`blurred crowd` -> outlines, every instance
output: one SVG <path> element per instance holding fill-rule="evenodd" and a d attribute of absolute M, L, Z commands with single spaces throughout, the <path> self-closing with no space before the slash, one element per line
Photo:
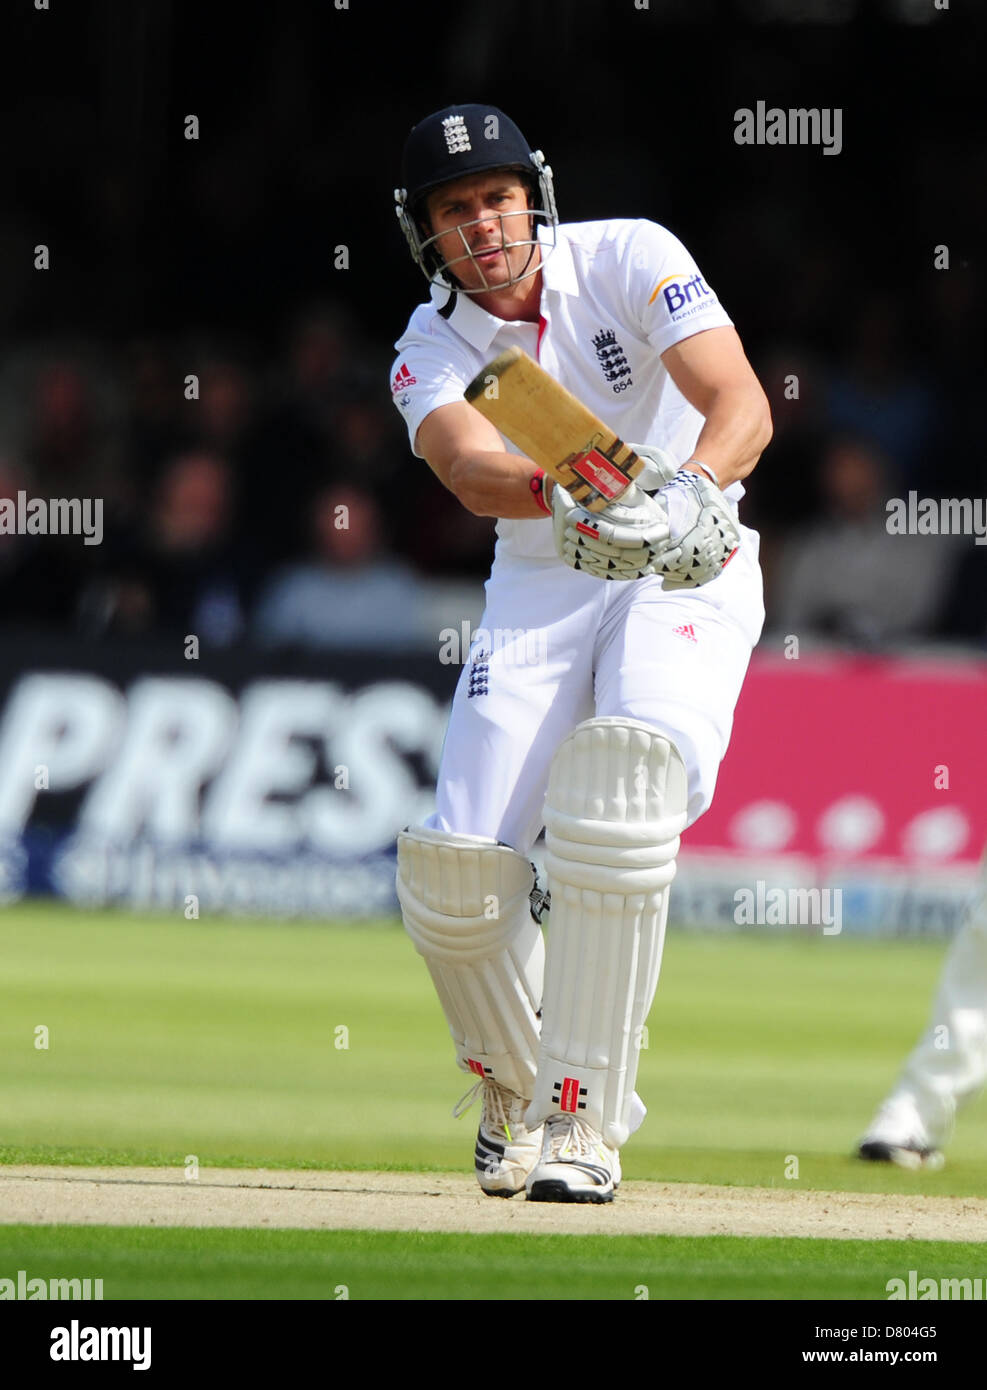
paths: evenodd
<path fill-rule="evenodd" d="M 214 646 L 251 643 L 267 647 L 434 647 L 429 588 L 458 579 L 478 593 L 493 555 L 494 522 L 468 514 L 413 455 L 388 391 L 389 344 L 363 340 L 355 323 L 336 305 L 314 305 L 286 326 L 284 339 L 259 356 L 254 346 L 144 339 L 113 353 L 93 342 L 34 345 L 0 362 L 0 497 L 103 497 L 104 540 L 93 548 L 72 537 L 0 535 L 0 608 L 6 622 L 37 624 L 98 638 L 194 633 Z M 741 517 L 761 533 L 769 634 L 807 634 L 866 649 L 943 639 L 987 647 L 987 549 L 971 536 L 893 535 L 886 525 L 890 497 L 985 497 L 987 480 L 974 433 L 976 304 L 970 281 L 944 275 L 930 317 L 939 334 L 923 362 L 909 357 L 899 306 L 878 294 L 861 306 L 839 357 L 783 344 L 753 358 L 772 401 L 776 437 L 749 482 Z"/>
<path fill-rule="evenodd" d="M 0 365 L 0 497 L 102 497 L 104 504 L 103 544 L 88 548 L 76 537 L 0 535 L 0 610 L 7 622 L 34 623 L 99 637 L 194 633 L 214 646 L 246 642 L 313 647 L 432 644 L 435 634 L 424 631 L 423 601 L 430 579 L 478 576 L 489 562 L 494 524 L 467 515 L 408 451 L 406 434 L 388 396 L 389 347 L 362 350 L 352 325 L 333 308 L 314 307 L 291 324 L 282 350 L 265 362 L 241 350 L 145 340 L 110 358 L 93 343 L 25 351 Z"/>
<path fill-rule="evenodd" d="M 771 401 L 776 435 L 749 481 L 741 519 L 761 533 L 769 637 L 794 633 L 869 649 L 939 640 L 987 645 L 987 549 L 970 536 L 888 535 L 889 498 L 987 498 L 987 474 L 979 427 L 987 152 L 976 92 L 982 17 L 887 0 L 884 24 L 871 24 L 861 3 L 828 6 L 684 0 L 643 7 L 592 0 L 533 9 L 527 0 L 503 0 L 493 23 L 485 6 L 446 7 L 383 44 L 376 6 L 255 7 L 247 24 L 182 0 L 147 6 L 61 6 L 56 26 L 25 10 L 12 46 L 12 139 L 0 216 L 0 497 L 103 497 L 103 541 L 0 534 L 0 622 L 54 629 L 96 641 L 195 633 L 214 645 L 435 647 L 437 618 L 479 617 L 495 524 L 467 513 L 413 454 L 388 389 L 393 344 L 426 290 L 397 229 L 390 202 L 406 130 L 456 93 L 504 106 L 554 166 L 561 219 L 650 216 L 682 237 L 734 320 Z M 741 148 L 733 139 L 735 110 L 763 96 L 789 108 L 824 99 L 846 109 L 847 139 L 838 160 L 812 148 Z M 567 73 L 593 68 L 597 90 L 620 100 L 572 102 Z M 551 55 L 535 83 L 516 81 L 518 52 Z M 38 242 L 51 249 L 50 269 L 35 269 Z M 803 24 L 824 9 L 833 22 Z M 712 23 L 722 9 L 738 23 Z"/>
<path fill-rule="evenodd" d="M 987 649 L 987 539 L 974 534 L 898 533 L 890 517 L 913 500 L 912 517 L 925 499 L 965 499 L 974 526 L 987 508 L 987 461 L 979 443 L 977 363 L 983 288 L 975 273 L 942 271 L 906 304 L 890 293 L 875 292 L 864 298 L 845 326 L 845 343 L 811 352 L 806 344 L 827 342 L 821 327 L 767 353 L 758 370 L 771 398 L 775 435 L 750 481 L 750 505 L 744 504 L 744 519 L 761 532 L 769 634 L 808 633 L 863 650 L 941 640 Z"/>

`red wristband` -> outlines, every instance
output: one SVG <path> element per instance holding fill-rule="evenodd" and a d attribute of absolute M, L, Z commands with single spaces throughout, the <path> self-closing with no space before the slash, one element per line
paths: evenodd
<path fill-rule="evenodd" d="M 544 489 L 545 469 L 538 468 L 531 477 L 529 484 L 530 490 L 537 504 L 545 514 L 551 515 L 551 509 L 545 500 Z"/>

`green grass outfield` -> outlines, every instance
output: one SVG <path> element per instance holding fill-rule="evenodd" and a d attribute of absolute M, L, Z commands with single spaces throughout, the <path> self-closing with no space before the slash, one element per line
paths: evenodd
<path fill-rule="evenodd" d="M 29 1277 L 102 1278 L 104 1299 L 147 1299 L 514 1300 L 886 1300 L 888 1279 L 915 1269 L 935 1278 L 987 1277 L 983 1245 L 944 1242 L 860 1241 L 731 1237 L 492 1235 L 339 1231 L 0 1226 L 0 1275 L 24 1269 Z"/>
<path fill-rule="evenodd" d="M 181 1164 L 193 1153 L 202 1165 L 470 1171 L 476 1111 L 455 1122 L 448 1112 L 470 1082 L 452 1063 L 448 1035 L 423 964 L 395 923 L 357 926 L 208 920 L 80 912 L 42 901 L 0 913 L 0 1162 Z M 942 945 L 830 937 L 696 936 L 671 932 L 638 1083 L 651 1114 L 623 1153 L 626 1179 L 987 1196 L 987 1106 L 977 1103 L 963 1116 L 942 1174 L 913 1174 L 853 1162 L 851 1148 L 925 1021 L 943 952 Z M 202 1290 L 230 1298 L 207 1275 L 239 1252 L 230 1287 L 310 1290 L 348 1249 L 371 1287 L 401 1297 L 386 1269 L 417 1270 L 417 1297 L 428 1270 L 447 1269 L 428 1289 L 437 1298 L 469 1285 L 469 1268 L 508 1259 L 523 1245 L 533 1288 L 559 1288 L 552 1270 L 573 1265 L 564 1241 L 593 1242 L 592 1237 L 411 1236 L 389 1233 L 178 1231 L 139 1232 L 7 1227 L 0 1231 L 5 1259 L 57 1247 L 83 1255 L 104 1237 L 140 1274 L 133 1289 Z M 782 1297 L 784 1269 L 818 1268 L 813 1297 L 877 1297 L 867 1260 L 892 1273 L 912 1267 L 898 1249 L 854 1242 L 608 1237 L 614 1269 L 582 1252 L 598 1275 L 597 1292 L 570 1296 L 631 1297 L 623 1283 L 645 1245 L 653 1252 L 656 1288 L 706 1288 L 702 1296 Z M 983 1274 L 951 1244 L 944 1273 Z M 748 1258 L 756 1257 L 764 1282 L 752 1284 Z"/>

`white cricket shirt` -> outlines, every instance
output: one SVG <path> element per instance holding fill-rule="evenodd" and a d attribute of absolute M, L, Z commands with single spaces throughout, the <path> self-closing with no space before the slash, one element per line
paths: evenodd
<path fill-rule="evenodd" d="M 626 441 L 660 446 L 684 462 L 692 452 L 704 420 L 678 390 L 661 361 L 661 352 L 698 332 L 733 324 L 682 243 L 668 230 L 648 220 L 615 220 L 559 225 L 555 249 L 551 250 L 551 228 L 537 228 L 544 247 L 540 323 L 505 321 L 486 312 L 467 295 L 459 294 L 448 319 L 438 312 L 449 300 L 449 290 L 432 285 L 430 304 L 418 306 L 396 348 L 398 352 L 392 371 L 392 397 L 408 428 L 412 451 L 421 422 L 437 407 L 462 399 L 466 386 L 489 360 L 513 345 L 521 347 Z M 497 520 L 497 556 L 555 556 L 551 523 L 547 519 Z M 734 483 L 724 493 L 734 503 L 744 495 L 742 484 Z M 522 453 L 503 435 L 505 451 Z"/>

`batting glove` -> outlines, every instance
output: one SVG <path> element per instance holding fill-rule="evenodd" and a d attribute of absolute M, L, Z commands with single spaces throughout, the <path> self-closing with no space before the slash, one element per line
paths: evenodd
<path fill-rule="evenodd" d="M 667 546 L 670 536 L 666 515 L 652 496 L 675 475 L 676 461 L 665 451 L 647 446 L 630 445 L 646 462 L 635 482 L 621 498 L 598 513 L 591 513 L 574 501 L 563 486 L 556 484 L 552 493 L 553 532 L 557 551 L 562 559 L 572 567 L 604 579 L 637 579 L 653 573 L 656 555 Z"/>
<path fill-rule="evenodd" d="M 705 477 L 690 470 L 679 470 L 672 481 L 655 494 L 654 500 L 666 517 L 670 537 L 655 559 L 652 571 L 663 576 L 663 588 L 667 590 L 699 587 L 717 576 L 739 547 L 740 535 L 732 510 L 721 491 Z"/>
<path fill-rule="evenodd" d="M 644 460 L 645 465 L 635 480 L 636 486 L 651 495 L 673 480 L 679 468 L 678 462 L 670 452 L 655 446 L 628 443 L 628 447 Z"/>

